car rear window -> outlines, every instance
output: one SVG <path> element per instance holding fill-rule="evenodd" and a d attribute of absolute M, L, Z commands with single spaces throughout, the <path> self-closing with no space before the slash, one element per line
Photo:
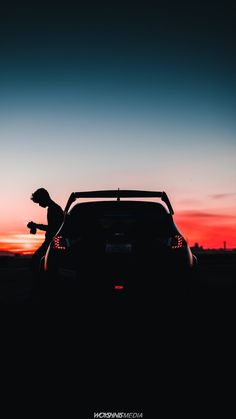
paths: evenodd
<path fill-rule="evenodd" d="M 91 232 L 95 234 L 100 232 L 105 233 L 110 231 L 127 233 L 131 232 L 142 233 L 155 233 L 161 235 L 165 235 L 169 234 L 172 223 L 172 219 L 170 215 L 166 210 L 163 205 L 156 203 L 148 202 L 113 201 L 109 202 L 84 203 L 75 205 L 71 210 L 67 217 L 64 227 L 69 236 L 77 236 L 84 233 Z"/>

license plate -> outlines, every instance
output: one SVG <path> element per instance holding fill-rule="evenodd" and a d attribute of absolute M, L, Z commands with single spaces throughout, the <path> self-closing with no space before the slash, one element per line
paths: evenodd
<path fill-rule="evenodd" d="M 115 244 L 107 243 L 106 245 L 105 252 L 108 253 L 131 253 L 132 251 L 132 244 Z"/>

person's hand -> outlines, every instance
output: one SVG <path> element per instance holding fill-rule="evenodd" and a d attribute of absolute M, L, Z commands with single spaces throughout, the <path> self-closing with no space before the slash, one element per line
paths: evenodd
<path fill-rule="evenodd" d="M 32 221 L 28 223 L 27 226 L 27 227 L 31 229 L 32 228 L 36 227 L 36 223 L 35 223 Z"/>

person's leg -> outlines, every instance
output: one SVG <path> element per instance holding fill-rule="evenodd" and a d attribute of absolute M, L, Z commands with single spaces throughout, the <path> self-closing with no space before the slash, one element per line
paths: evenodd
<path fill-rule="evenodd" d="M 40 268 L 40 262 L 42 258 L 45 254 L 47 250 L 48 246 L 48 242 L 44 242 L 36 251 L 33 255 L 31 259 L 30 267 L 31 271 L 33 274 L 33 285 L 32 294 L 33 300 L 37 302 L 38 300 L 39 302 L 42 289 L 41 291 L 42 285 L 41 287 Z"/>
<path fill-rule="evenodd" d="M 40 266 L 40 262 L 42 258 L 45 254 L 47 250 L 48 246 L 48 243 L 44 242 L 36 251 L 33 255 L 31 259 L 31 262 L 30 267 L 32 272 L 37 275 L 39 272 Z"/>

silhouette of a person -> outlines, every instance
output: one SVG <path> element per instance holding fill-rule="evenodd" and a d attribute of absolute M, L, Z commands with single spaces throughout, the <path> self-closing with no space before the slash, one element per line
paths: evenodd
<path fill-rule="evenodd" d="M 27 227 L 31 229 L 37 229 L 41 230 L 46 231 L 45 240 L 40 247 L 36 251 L 33 255 L 31 261 L 31 267 L 32 271 L 36 273 L 39 272 L 41 258 L 44 256 L 51 241 L 54 236 L 57 232 L 62 223 L 63 219 L 63 211 L 61 207 L 56 203 L 52 200 L 47 190 L 43 188 L 38 189 L 32 194 L 31 199 L 34 203 L 38 203 L 41 207 L 45 208 L 48 207 L 47 213 L 47 217 L 48 225 L 38 224 L 32 221 L 27 224 Z"/>

